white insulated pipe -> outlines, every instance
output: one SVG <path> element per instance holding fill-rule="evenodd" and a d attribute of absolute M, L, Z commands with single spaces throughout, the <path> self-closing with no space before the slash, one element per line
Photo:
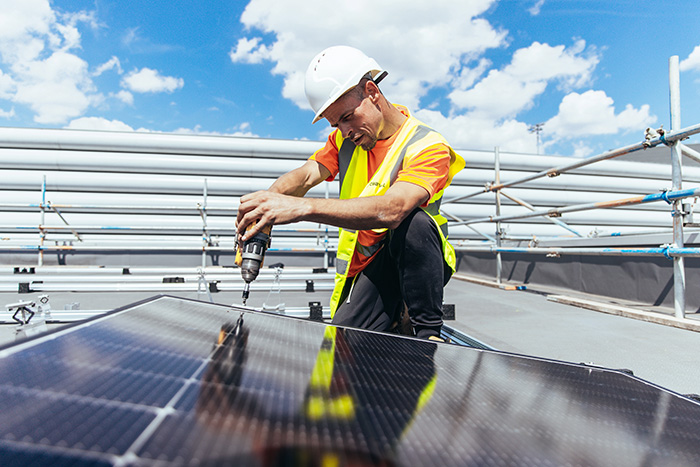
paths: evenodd
<path fill-rule="evenodd" d="M 92 151 L 102 154 L 115 153 L 143 153 L 155 158 L 156 155 L 237 156 L 249 158 L 291 159 L 305 160 L 324 144 L 319 141 L 287 140 L 221 136 L 168 134 L 163 133 L 116 132 L 100 131 L 17 128 L 0 128 L 0 148 L 57 151 L 66 153 Z M 641 164 L 630 161 L 617 160 L 600 162 L 593 165 L 577 169 L 577 173 L 617 176 L 622 173 L 634 176 L 656 178 L 660 175 L 671 175 L 668 166 L 651 164 Z M 563 161 L 573 163 L 584 160 L 570 157 L 547 156 L 501 152 L 501 168 L 507 170 L 538 171 L 561 165 Z M 457 150 L 467 161 L 467 170 L 474 168 L 493 169 L 493 151 Z M 56 160 L 60 167 L 63 157 Z M 87 165 L 94 167 L 94 162 Z"/>
<path fill-rule="evenodd" d="M 45 198 L 62 212 L 98 212 L 109 213 L 118 212 L 135 214 L 149 212 L 192 214 L 202 204 L 203 198 L 201 194 L 181 195 L 174 194 L 168 195 L 145 193 L 118 193 L 49 191 Z M 554 207 L 554 201 L 559 206 L 597 202 L 603 202 L 626 197 L 631 193 L 596 192 L 576 191 L 569 190 L 557 192 L 555 201 L 550 190 L 543 190 L 520 188 L 510 188 L 503 192 L 536 206 Z M 29 191 L 10 191 L 0 190 L 0 211 L 14 211 L 37 212 L 41 199 L 41 193 Z M 221 195 L 217 196 L 208 195 L 207 200 L 207 213 L 222 215 L 236 211 L 238 204 L 238 197 Z M 668 207 L 663 203 L 651 203 L 644 205 L 623 206 L 622 209 L 657 210 L 668 211 Z M 493 204 L 493 193 L 486 193 L 469 199 L 462 204 Z M 516 205 L 516 203 L 503 196 L 500 202 L 504 205 Z M 459 193 L 461 186 L 451 189 L 450 193 Z M 452 205 L 447 203 L 443 206 L 447 209 Z"/>
<path fill-rule="evenodd" d="M 48 192 L 99 192 L 194 195 L 202 195 L 204 180 L 207 180 L 209 196 L 240 196 L 249 192 L 268 188 L 274 180 L 273 178 L 188 175 L 179 174 L 108 173 L 91 172 L 58 171 L 46 173 L 46 188 Z M 587 175 L 565 174 L 555 178 L 535 180 L 516 188 L 548 190 L 556 200 L 554 192 L 563 191 L 607 192 L 637 194 L 643 194 L 672 188 L 670 180 L 602 177 Z M 452 198 L 464 196 L 483 186 L 493 180 L 492 170 L 464 170 L 456 176 L 454 182 L 447 190 L 444 198 L 446 203 Z M 43 180 L 44 172 L 30 170 L 8 169 L 3 172 L 3 182 L 0 189 L 12 191 L 31 191 L 39 193 Z M 326 192 L 323 183 L 310 190 L 307 196 L 324 197 Z M 329 182 L 329 193 L 330 197 L 337 197 L 339 183 Z M 511 174 L 506 171 L 501 171 L 501 181 Z M 473 197 L 488 195 L 490 193 L 481 193 Z M 691 183 L 689 187 L 699 185 Z"/>
<path fill-rule="evenodd" d="M 190 215 L 166 215 L 152 214 L 134 215 L 73 212 L 62 215 L 73 228 L 90 227 L 90 230 L 99 229 L 101 225 L 106 230 L 126 230 L 132 228 L 160 230 L 197 229 L 201 232 L 202 226 L 202 218 L 194 213 Z M 640 211 L 607 209 L 577 212 L 564 214 L 560 219 L 568 223 L 612 225 L 669 226 L 673 223 L 670 214 L 662 211 L 646 211 L 640 216 Z M 490 205 L 462 204 L 443 206 L 444 211 L 463 220 L 487 218 L 493 215 L 493 209 Z M 24 212 L 5 212 L 0 229 L 19 230 L 40 225 L 38 213 Z M 235 227 L 235 214 L 219 216 L 211 214 L 207 218 L 208 231 L 233 231 Z M 318 223 L 303 222 L 292 225 L 284 225 L 274 226 L 277 232 L 302 230 L 318 231 Z M 47 211 L 44 225 L 63 228 L 67 227 L 59 216 L 51 211 Z M 531 212 L 519 206 L 504 205 L 501 212 L 503 216 L 516 216 Z M 529 222 L 540 223 L 547 220 L 534 218 Z M 514 219 L 510 222 L 519 222 Z"/>

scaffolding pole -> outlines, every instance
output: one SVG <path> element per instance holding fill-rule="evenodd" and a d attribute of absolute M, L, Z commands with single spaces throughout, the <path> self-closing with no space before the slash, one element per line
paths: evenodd
<path fill-rule="evenodd" d="M 593 248 L 557 247 L 498 247 L 486 245 L 479 246 L 456 246 L 455 249 L 461 252 L 500 253 L 536 254 L 557 257 L 564 255 L 609 256 L 644 256 L 665 257 L 669 259 L 680 257 L 700 257 L 700 248 L 691 248 L 689 247 L 679 248 L 669 245 L 653 248 Z"/>
<path fill-rule="evenodd" d="M 500 184 L 500 148 L 497 146 L 494 151 L 495 166 L 495 184 Z M 502 263 L 501 252 L 496 252 L 496 276 L 497 284 L 501 285 L 502 279 Z M 502 245 L 502 238 L 503 234 L 500 222 L 496 222 L 496 244 L 499 249 Z M 500 191 L 495 191 L 495 209 L 496 217 L 501 216 L 501 208 Z M 539 132 L 538 134 L 538 149 L 539 147 Z"/>
<path fill-rule="evenodd" d="M 466 225 L 478 223 L 516 220 L 543 216 L 555 218 L 567 213 L 578 212 L 609 208 L 642 204 L 646 204 L 652 202 L 665 201 L 674 204 L 674 210 L 676 203 L 681 203 L 683 199 L 700 196 L 700 188 L 673 191 L 668 191 L 660 193 L 619 199 L 602 202 L 578 204 L 560 208 L 555 208 L 543 210 L 536 210 L 531 212 L 513 215 L 503 216 L 492 216 L 464 221 L 457 221 L 452 225 Z M 674 222 L 677 217 L 681 217 L 681 228 L 682 226 L 682 216 L 674 216 Z"/>
<path fill-rule="evenodd" d="M 43 247 L 45 243 L 46 231 L 42 228 L 45 224 L 46 188 L 46 175 L 43 175 L 43 178 L 41 190 L 41 194 L 42 198 L 40 210 L 40 226 L 42 226 L 39 231 L 39 239 L 40 247 Z M 44 257 L 43 248 L 40 248 L 38 252 L 38 266 L 43 266 L 43 261 Z"/>
<path fill-rule="evenodd" d="M 669 92 L 671 127 L 671 133 L 679 130 L 681 126 L 680 89 L 679 58 L 676 54 L 669 59 Z M 673 259 L 674 267 L 674 310 L 676 318 L 684 318 L 686 301 L 685 294 L 685 279 L 684 258 L 676 255 Z M 682 156 L 680 140 L 670 143 L 672 160 L 672 189 L 679 192 L 682 188 Z M 674 199 L 673 204 L 673 246 L 682 250 L 684 246 L 683 229 L 683 214 L 682 203 L 681 199 Z"/>
<path fill-rule="evenodd" d="M 530 204 L 510 194 L 503 190 L 499 190 L 498 192 L 515 203 L 525 207 L 531 211 L 536 211 L 536 208 Z M 545 217 L 550 221 L 555 224 L 560 226 L 572 233 L 578 237 L 583 237 L 583 235 L 560 220 L 552 217 Z"/>

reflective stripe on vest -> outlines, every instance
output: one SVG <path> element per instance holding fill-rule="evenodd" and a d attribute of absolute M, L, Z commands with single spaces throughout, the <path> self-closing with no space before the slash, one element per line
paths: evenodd
<path fill-rule="evenodd" d="M 409 116 L 381 164 L 370 180 L 367 180 L 367 151 L 342 138 L 342 133 L 336 131 L 336 143 L 339 148 L 340 199 L 382 195 L 396 179 L 407 153 L 414 145 L 424 142 L 411 153 L 417 153 L 434 144 L 441 143 L 448 147 L 451 156 L 449 174 L 445 187 L 433 196 L 427 206 L 423 208 L 436 223 L 442 240 L 444 259 L 454 272 L 456 261 L 454 250 L 447 240 L 447 220 L 439 212 L 440 202 L 445 189 L 451 182 L 454 175 L 465 166 L 465 161 L 447 143 L 441 135 L 414 118 Z M 336 273 L 335 286 L 331 299 L 331 315 L 333 316 L 338 306 L 349 268 L 355 250 L 366 256 L 372 256 L 381 246 L 381 242 L 371 246 L 360 245 L 357 241 L 357 232 L 341 228 L 336 259 Z M 375 229 L 379 232 L 387 229 Z"/>

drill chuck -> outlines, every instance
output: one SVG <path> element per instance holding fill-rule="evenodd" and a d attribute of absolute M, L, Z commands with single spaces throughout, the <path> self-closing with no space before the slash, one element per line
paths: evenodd
<path fill-rule="evenodd" d="M 260 267 L 260 260 L 252 259 L 243 259 L 241 267 L 241 275 L 244 281 L 249 283 L 256 279 L 258 275 Z"/>

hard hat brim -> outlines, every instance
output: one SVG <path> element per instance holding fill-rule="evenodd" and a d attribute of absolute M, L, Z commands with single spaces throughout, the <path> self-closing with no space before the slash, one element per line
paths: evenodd
<path fill-rule="evenodd" d="M 375 83 L 379 83 L 389 73 L 380 68 L 374 60 L 370 59 L 375 66 L 375 67 L 363 73 L 355 80 L 350 80 L 349 82 L 354 84 L 349 85 L 346 89 L 342 89 L 328 99 L 319 109 L 312 121 L 312 125 L 324 118 L 322 115 L 325 110 L 335 102 L 355 87 L 367 73 L 371 73 L 372 79 Z"/>

